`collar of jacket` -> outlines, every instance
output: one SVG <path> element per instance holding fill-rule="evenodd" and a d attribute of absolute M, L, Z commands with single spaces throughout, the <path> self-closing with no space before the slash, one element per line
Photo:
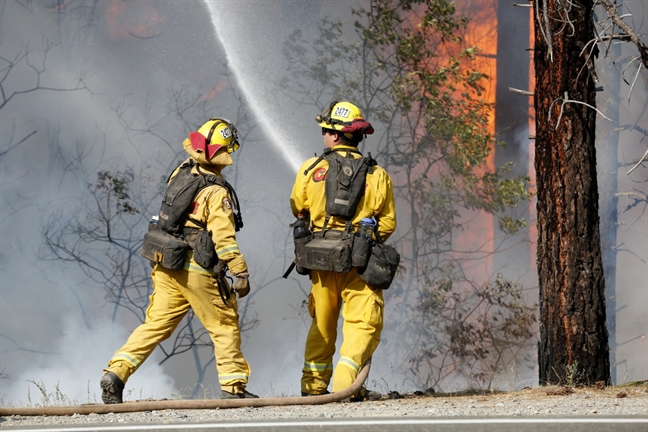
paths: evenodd
<path fill-rule="evenodd" d="M 195 163 L 199 164 L 200 171 L 199 173 L 197 164 L 192 167 L 192 174 L 208 174 L 217 176 L 222 177 L 221 171 L 223 166 L 214 165 L 201 163 L 192 158 Z"/>
<path fill-rule="evenodd" d="M 357 152 L 359 152 L 358 148 L 350 145 L 342 144 L 338 144 L 332 147 L 333 150 L 339 150 L 346 149 L 353 150 Z"/>

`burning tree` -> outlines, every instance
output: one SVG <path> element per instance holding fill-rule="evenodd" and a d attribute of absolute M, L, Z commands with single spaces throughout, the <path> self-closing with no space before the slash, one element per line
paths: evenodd
<path fill-rule="evenodd" d="M 361 144 L 361 150 L 375 150 L 378 161 L 392 176 L 397 202 L 399 228 L 394 236 L 401 252 L 403 271 L 386 294 L 396 320 L 386 321 L 385 337 L 393 342 L 388 345 L 390 361 L 409 365 L 409 377 L 419 385 L 436 386 L 445 381 L 460 378 L 470 385 L 491 387 L 496 376 L 505 370 L 526 364 L 533 337 L 534 307 L 523 302 L 521 286 L 499 275 L 482 275 L 475 271 L 475 263 L 489 260 L 495 250 L 488 235 L 478 239 L 479 245 L 466 250 L 467 238 L 461 231 L 471 229 L 470 221 L 484 219 L 489 227 L 494 216 L 503 232 L 513 234 L 527 222 L 510 216 L 505 211 L 530 197 L 525 176 L 504 177 L 510 166 L 491 168 L 495 140 L 489 129 L 490 102 L 485 98 L 483 84 L 488 78 L 475 67 L 475 58 L 479 48 L 464 46 L 458 33 L 468 22 L 456 16 L 453 2 L 434 0 L 404 1 L 375 0 L 364 9 L 355 10 L 357 38 L 345 33 L 342 24 L 324 20 L 320 26 L 320 35 L 310 52 L 298 33 L 292 35 L 285 51 L 290 63 L 290 80 L 284 85 L 318 107 L 327 106 L 331 99 L 350 99 L 359 105 L 381 134 L 377 145 Z"/>

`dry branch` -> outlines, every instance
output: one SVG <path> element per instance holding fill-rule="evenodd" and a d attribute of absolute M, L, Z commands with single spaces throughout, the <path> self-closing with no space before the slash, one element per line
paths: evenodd
<path fill-rule="evenodd" d="M 509 86 L 509 90 L 510 92 L 524 95 L 529 96 L 534 96 L 534 92 L 517 89 L 510 87 Z"/>
<path fill-rule="evenodd" d="M 631 169 L 626 172 L 626 176 L 630 174 L 645 161 L 648 160 L 648 150 L 646 150 L 646 151 L 642 157 Z"/>
<path fill-rule="evenodd" d="M 637 47 L 644 67 L 648 68 L 648 47 L 644 42 L 640 40 L 638 36 L 632 27 L 624 21 L 622 16 L 620 16 L 616 10 L 616 6 L 612 4 L 609 0 L 599 0 L 599 1 L 606 11 L 608 15 L 619 28 L 625 32 L 630 39 Z"/>

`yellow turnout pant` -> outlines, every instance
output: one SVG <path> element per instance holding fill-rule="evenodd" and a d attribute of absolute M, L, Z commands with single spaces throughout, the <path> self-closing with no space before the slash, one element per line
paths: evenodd
<path fill-rule="evenodd" d="M 373 290 L 360 279 L 354 267 L 349 273 L 339 273 L 311 270 L 312 287 L 309 299 L 309 313 L 313 319 L 307 338 L 305 350 L 305 359 L 301 384 L 302 393 L 320 394 L 326 391 L 332 376 L 334 376 L 332 391 L 337 392 L 348 388 L 355 380 L 361 367 L 373 354 L 379 343 L 383 324 L 383 315 L 384 303 L 381 290 Z M 339 316 L 343 303 L 343 341 L 340 351 L 340 358 L 333 374 L 332 360 L 336 348 L 337 326 Z"/>
<path fill-rule="evenodd" d="M 191 307 L 213 340 L 218 375 L 221 389 L 231 392 L 237 392 L 247 384 L 250 372 L 250 368 L 240 349 L 241 344 L 236 295 L 232 292 L 226 305 L 220 297 L 216 280 L 212 275 L 184 270 L 172 271 L 158 265 L 152 270 L 153 289 L 146 315 L 145 322 L 135 329 L 124 346 L 115 353 L 106 370 L 114 373 L 125 383 L 160 343 L 170 336 Z"/>

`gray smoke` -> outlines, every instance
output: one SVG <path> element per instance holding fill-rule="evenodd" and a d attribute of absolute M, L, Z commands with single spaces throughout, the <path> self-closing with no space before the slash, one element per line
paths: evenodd
<path fill-rule="evenodd" d="M 249 389 L 262 395 L 297 395 L 308 323 L 302 303 L 310 287 L 305 277 L 280 278 L 292 258 L 289 225 L 291 218 L 288 199 L 298 164 L 323 146 L 314 120 L 317 111 L 293 102 L 277 86 L 282 73 L 282 41 L 296 27 L 312 35 L 321 16 L 352 21 L 347 2 L 295 1 L 124 2 L 118 0 L 101 2 L 81 1 L 69 3 L 4 1 L 0 6 L 2 68 L 28 45 L 33 49 L 29 58 L 36 69 L 42 70 L 43 39 L 58 43 L 47 56 L 46 70 L 41 73 L 41 86 L 56 89 L 75 88 L 78 72 L 86 70 L 88 90 L 68 91 L 40 90 L 18 95 L 0 110 L 1 152 L 35 131 L 25 142 L 0 157 L 0 298 L 0 362 L 2 403 L 40 402 L 39 384 L 54 398 L 57 387 L 70 402 L 96 402 L 101 370 L 138 322 L 123 309 L 112 324 L 113 305 L 105 300 L 102 287 L 91 281 L 73 264 L 40 261 L 43 224 L 57 215 L 69 216 L 100 170 L 144 166 L 163 177 L 174 164 L 187 132 L 210 116 L 219 115 L 233 119 L 245 137 L 241 150 L 234 155 L 237 164 L 224 172 L 242 198 L 245 227 L 239 234 L 239 242 L 251 269 L 253 292 L 241 305 L 241 316 L 258 319 L 261 326 L 244 333 L 243 351 L 253 370 Z M 624 342 L 617 355 L 620 380 L 643 379 L 648 375 L 647 331 L 646 214 L 636 207 L 624 215 L 619 240 L 625 252 L 619 255 L 618 343 Z M 157 352 L 128 383 L 129 399 L 189 394 L 196 377 L 192 355 L 176 356 L 159 368 Z M 392 369 L 393 360 L 388 358 L 388 339 L 378 349 L 370 380 L 397 390 L 416 390 L 403 381 L 402 371 Z M 179 100 L 202 94 L 209 103 L 203 117 L 189 118 L 171 114 Z M 23 61 L 3 84 L 3 89 L 30 89 L 38 74 Z M 646 137 L 636 133 L 620 143 L 622 158 L 627 161 L 642 155 Z M 620 188 L 645 188 L 645 170 L 629 178 L 620 174 Z M 204 378 L 204 396 L 211 397 L 218 386 L 213 362 Z M 636 109 L 645 111 L 645 94 L 636 89 L 627 115 L 636 119 Z M 397 322 L 386 293 L 386 321 Z M 144 210 L 143 221 L 160 205 L 156 202 Z M 147 133 L 146 125 L 160 133 L 156 139 Z M 212 355 L 204 349 L 203 362 Z M 124 121 L 132 122 L 127 133 Z"/>

